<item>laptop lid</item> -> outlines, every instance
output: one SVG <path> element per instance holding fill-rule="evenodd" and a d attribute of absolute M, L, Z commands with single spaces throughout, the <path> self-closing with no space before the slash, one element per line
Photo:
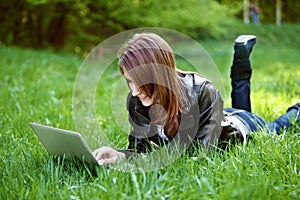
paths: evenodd
<path fill-rule="evenodd" d="M 67 158 L 74 158 L 76 157 L 83 161 L 85 161 L 90 164 L 94 164 L 98 165 L 97 161 L 93 155 L 91 150 L 84 139 L 79 133 L 67 130 L 52 127 L 43 125 L 36 123 L 30 123 L 30 125 L 37 136 L 48 152 L 55 155 L 60 156 L 64 156 Z"/>

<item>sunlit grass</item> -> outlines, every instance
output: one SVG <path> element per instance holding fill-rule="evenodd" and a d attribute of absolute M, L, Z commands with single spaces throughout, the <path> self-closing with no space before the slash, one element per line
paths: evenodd
<path fill-rule="evenodd" d="M 28 123 L 32 121 L 65 129 L 76 130 L 72 117 L 72 94 L 75 77 L 82 60 L 71 55 L 46 51 L 39 51 L 1 46 L 0 51 L 0 96 L 0 140 L 1 144 L 0 155 L 0 199 L 159 199 L 300 199 L 299 185 L 300 179 L 299 165 L 300 161 L 300 124 L 296 124 L 289 130 L 280 135 L 269 135 L 267 131 L 254 133 L 254 138 L 246 146 L 240 145 L 233 146 L 226 152 L 213 151 L 206 156 L 200 155 L 193 157 L 183 155 L 170 164 L 163 168 L 148 172 L 132 173 L 119 171 L 113 168 L 99 167 L 94 169 L 75 161 L 69 161 L 62 158 L 54 158 L 48 154 L 30 128 Z M 253 111 L 271 121 L 284 112 L 288 106 L 300 101 L 300 62 L 299 51 L 297 47 L 282 46 L 281 42 L 270 45 L 260 44 L 259 39 L 252 55 L 253 64 L 252 95 Z M 107 71 L 97 89 L 96 109 L 98 120 L 104 132 L 117 148 L 125 148 L 127 143 L 127 134 L 117 126 L 111 111 L 111 97 L 119 79 L 118 68 L 114 66 Z M 229 71 L 232 60 L 232 41 L 225 40 L 223 44 L 218 41 L 199 41 L 206 49 L 217 65 L 224 80 L 227 95 L 226 106 L 230 106 L 230 86 Z M 128 123 L 125 118 L 123 123 Z"/>

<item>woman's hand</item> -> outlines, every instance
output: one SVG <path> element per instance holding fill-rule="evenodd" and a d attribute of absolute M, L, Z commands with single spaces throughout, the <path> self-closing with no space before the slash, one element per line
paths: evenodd
<path fill-rule="evenodd" d="M 121 152 L 119 152 L 115 150 L 110 147 L 103 146 L 93 151 L 93 154 L 100 165 L 106 165 L 115 163 L 120 160 L 123 159 L 125 159 L 125 154 Z"/>

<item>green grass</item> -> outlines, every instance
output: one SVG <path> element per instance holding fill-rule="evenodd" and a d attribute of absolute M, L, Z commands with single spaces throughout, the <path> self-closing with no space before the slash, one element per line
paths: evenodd
<path fill-rule="evenodd" d="M 99 167 L 92 169 L 77 162 L 72 162 L 59 158 L 54 158 L 46 152 L 30 128 L 28 123 L 32 121 L 66 129 L 75 130 L 75 125 L 72 118 L 72 93 L 74 81 L 82 59 L 68 54 L 0 46 L 0 66 L 1 70 L 0 79 L 0 140 L 1 144 L 0 157 L 0 199 L 300 199 L 300 180 L 300 125 L 296 124 L 289 130 L 280 135 L 271 135 L 264 133 L 255 133 L 255 138 L 245 146 L 237 145 L 222 153 L 213 151 L 206 156 L 199 155 L 196 159 L 184 155 L 166 167 L 149 172 L 132 173 L 119 171 L 112 168 Z M 287 26 L 286 37 L 281 28 L 269 25 L 257 27 L 245 27 L 238 25 L 237 29 L 257 34 L 259 38 L 252 55 L 253 64 L 252 93 L 253 111 L 270 121 L 286 111 L 287 107 L 300 100 L 300 67 L 299 46 L 290 43 L 288 38 L 294 38 L 296 44 L 299 44 L 298 34 L 299 26 Z M 117 148 L 125 148 L 127 135 L 115 124 L 114 118 L 111 114 L 110 98 L 119 77 L 116 67 L 112 67 L 105 72 L 97 91 L 97 110 L 99 123 L 103 131 Z M 230 106 L 230 91 L 229 68 L 231 64 L 233 39 L 237 36 L 239 30 L 235 30 L 221 40 L 199 41 L 207 50 L 217 65 L 223 78 L 227 95 L 225 101 L 225 106 Z"/>

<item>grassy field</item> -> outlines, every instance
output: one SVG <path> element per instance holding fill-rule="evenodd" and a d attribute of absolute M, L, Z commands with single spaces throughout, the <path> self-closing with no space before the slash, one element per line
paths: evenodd
<path fill-rule="evenodd" d="M 77 162 L 72 162 L 59 158 L 52 158 L 41 145 L 29 126 L 29 122 L 36 122 L 66 129 L 75 130 L 72 114 L 72 96 L 74 81 L 80 65 L 83 59 L 66 53 L 56 53 L 44 50 L 34 50 L 0 46 L 0 111 L 1 115 L 0 122 L 0 199 L 265 199 L 300 199 L 300 124 L 296 124 L 288 131 L 284 132 L 280 135 L 270 135 L 263 132 L 255 133 L 255 137 L 245 146 L 237 145 L 222 153 L 213 151 L 206 156 L 200 156 L 193 158 L 184 155 L 164 168 L 149 172 L 132 173 L 119 171 L 112 168 L 100 167 L 92 169 Z M 230 106 L 230 89 L 229 68 L 231 64 L 233 50 L 232 46 L 234 38 L 240 33 L 250 33 L 259 36 L 251 58 L 253 62 L 252 95 L 253 111 L 270 121 L 274 119 L 285 111 L 288 106 L 300 101 L 300 45 L 299 32 L 300 26 L 286 25 L 280 28 L 271 25 L 249 26 L 238 25 L 231 34 L 219 40 L 198 41 L 203 45 L 218 67 L 222 76 L 226 90 L 225 105 Z M 117 147 L 125 148 L 127 135 L 122 132 L 113 119 L 110 106 L 113 87 L 117 84 L 115 80 L 120 78 L 117 67 L 113 67 L 106 71 L 97 91 L 97 104 L 99 108 L 99 122 L 106 135 L 114 142 Z"/>

